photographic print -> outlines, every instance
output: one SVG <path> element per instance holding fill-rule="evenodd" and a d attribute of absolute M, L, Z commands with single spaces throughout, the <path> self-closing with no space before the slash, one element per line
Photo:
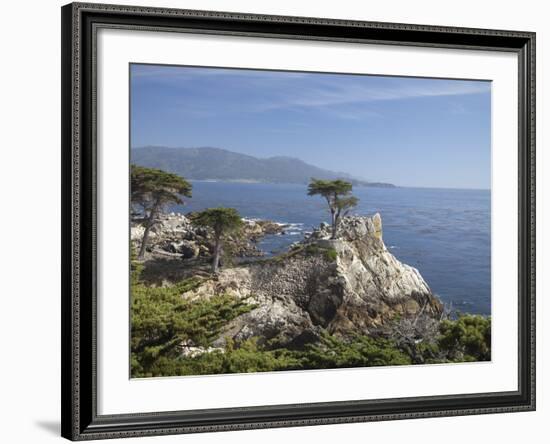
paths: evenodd
<path fill-rule="evenodd" d="M 491 81 L 336 73 L 304 72 L 142 64 L 129 65 L 130 96 L 130 330 L 131 378 L 137 378 L 428 364 L 448 365 L 491 360 Z"/>
<path fill-rule="evenodd" d="M 530 411 L 536 410 L 535 307 L 536 36 L 534 32 L 324 18 L 74 3 L 62 7 L 61 50 L 62 241 L 61 286 L 61 433 L 70 440 L 84 440 Z"/>

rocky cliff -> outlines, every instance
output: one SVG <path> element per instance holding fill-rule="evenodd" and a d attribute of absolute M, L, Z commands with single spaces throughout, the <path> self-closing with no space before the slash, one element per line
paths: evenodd
<path fill-rule="evenodd" d="M 342 220 L 337 240 L 330 240 L 330 228 L 324 223 L 306 239 L 296 244 L 284 255 L 222 270 L 215 278 L 207 279 L 197 288 L 182 295 L 189 299 L 208 298 L 216 294 L 229 293 L 254 305 L 254 309 L 232 321 L 214 345 L 221 347 L 228 336 L 238 341 L 255 337 L 264 345 L 300 347 L 309 342 L 315 342 L 323 331 L 345 337 L 357 333 L 366 334 L 398 316 L 415 316 L 420 314 L 437 317 L 442 313 L 442 305 L 416 269 L 401 262 L 388 251 L 383 241 L 381 216 L 377 214 L 371 217 L 347 217 Z"/>

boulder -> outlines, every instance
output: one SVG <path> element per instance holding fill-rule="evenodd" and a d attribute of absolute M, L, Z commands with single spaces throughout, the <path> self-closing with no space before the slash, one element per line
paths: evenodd
<path fill-rule="evenodd" d="M 197 257 L 200 253 L 200 249 L 199 245 L 195 242 L 187 240 L 183 240 L 181 243 L 181 247 L 180 247 L 179 251 L 184 259 L 188 259 Z"/>

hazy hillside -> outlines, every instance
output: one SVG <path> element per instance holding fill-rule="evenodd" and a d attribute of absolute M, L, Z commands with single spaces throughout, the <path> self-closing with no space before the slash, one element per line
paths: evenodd
<path fill-rule="evenodd" d="M 181 175 L 188 179 L 195 180 L 252 181 L 274 183 L 307 183 L 311 177 L 323 179 L 345 178 L 357 185 L 388 187 L 394 187 L 390 184 L 376 183 L 370 183 L 352 178 L 347 174 L 330 171 L 308 164 L 298 159 L 289 157 L 274 157 L 263 159 L 218 148 L 178 148 L 156 147 L 144 147 L 131 150 L 131 162 L 138 165 L 158 168 Z"/>

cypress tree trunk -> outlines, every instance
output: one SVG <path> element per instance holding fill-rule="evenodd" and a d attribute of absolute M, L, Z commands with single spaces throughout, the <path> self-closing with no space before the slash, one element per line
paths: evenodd
<path fill-rule="evenodd" d="M 154 222 L 160 203 L 157 199 L 157 201 L 152 208 L 147 220 L 146 225 L 141 244 L 140 250 L 138 256 L 138 260 L 143 260 L 145 254 L 146 246 L 148 241 L 150 230 L 154 224 Z"/>
<path fill-rule="evenodd" d="M 213 273 L 217 273 L 218 272 L 219 262 L 221 251 L 221 240 L 219 235 L 216 235 L 215 242 L 214 251 L 214 255 L 212 265 L 212 269 Z"/>
<path fill-rule="evenodd" d="M 339 220 L 339 216 L 340 216 L 339 212 L 335 214 L 333 212 L 332 231 L 331 240 L 335 240 L 337 237 L 337 232 Z"/>
<path fill-rule="evenodd" d="M 335 239 L 336 238 L 337 222 L 337 217 L 334 210 L 332 208 L 331 211 L 331 226 L 332 230 L 331 235 L 331 239 Z"/>
<path fill-rule="evenodd" d="M 143 260 L 146 248 L 146 243 L 147 245 L 150 230 L 152 226 L 152 224 L 150 220 L 148 220 L 143 236 L 140 249 L 138 256 L 138 260 Z"/>

